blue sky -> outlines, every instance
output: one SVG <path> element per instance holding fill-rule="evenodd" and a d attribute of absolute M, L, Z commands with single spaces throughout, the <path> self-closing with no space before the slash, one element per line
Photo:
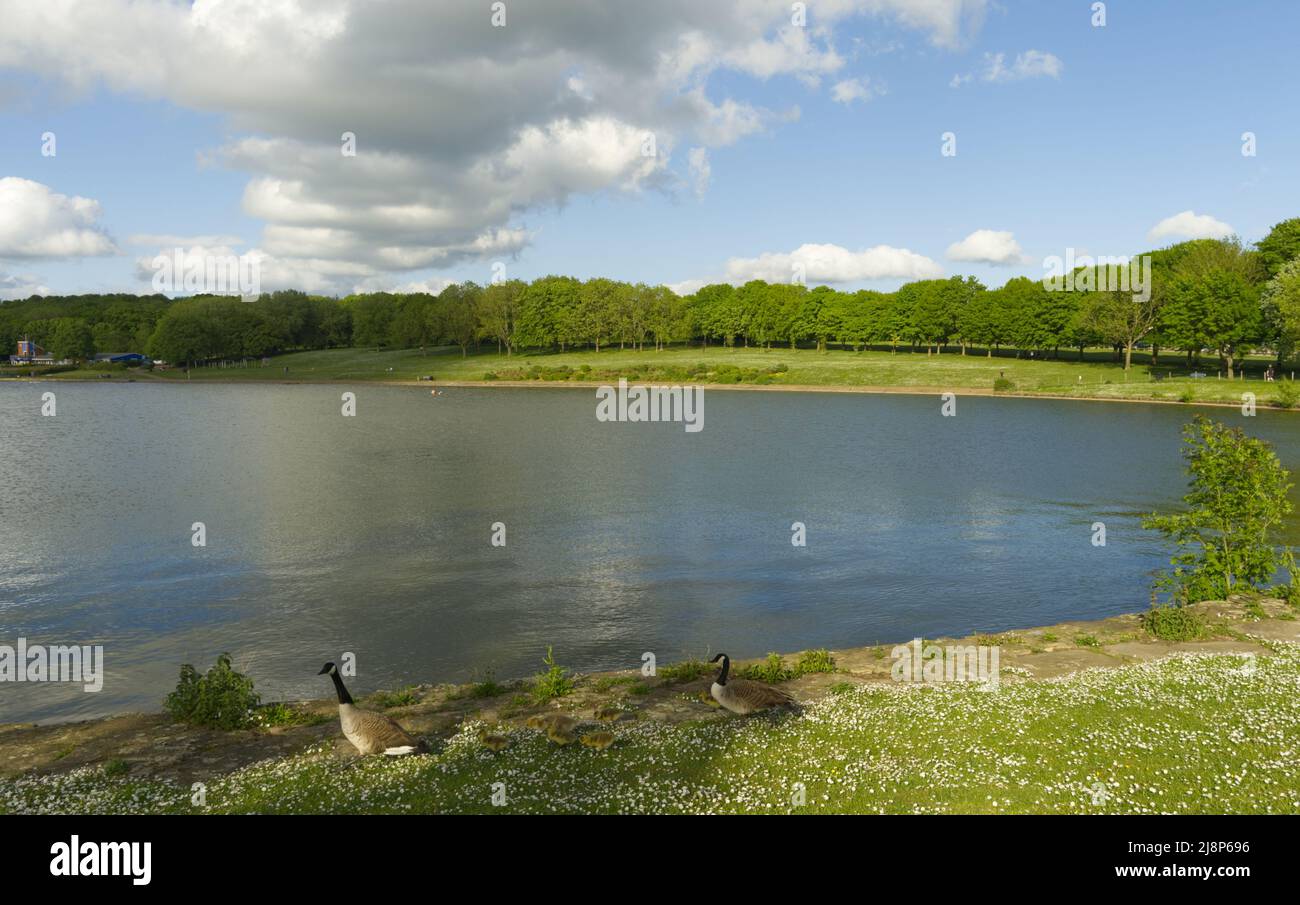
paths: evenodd
<path fill-rule="evenodd" d="M 669 283 L 687 291 L 699 282 L 760 276 L 804 260 L 810 283 L 883 289 L 931 273 L 972 273 L 994 286 L 1017 274 L 1042 275 L 1042 257 L 1066 251 L 1121 255 L 1229 229 L 1254 242 L 1274 223 L 1300 213 L 1300 124 L 1294 100 L 1300 4 L 1110 1 L 1104 27 L 1093 27 L 1091 2 L 989 2 L 958 0 L 812 0 L 803 34 L 787 41 L 789 5 L 740 0 L 702 21 L 688 3 L 598 22 L 586 3 L 511 4 L 505 28 L 487 27 L 488 4 L 421 5 L 376 7 L 361 21 L 342 0 L 317 5 L 275 1 L 258 18 L 239 2 L 146 7 L 102 0 L 92 16 L 81 3 L 0 0 L 8 28 L 0 49 L 0 199 L 0 292 L 144 291 L 149 281 L 140 263 L 172 245 L 265 253 L 264 289 L 299 284 L 317 291 L 437 287 L 448 280 L 489 280 L 494 260 L 520 279 L 556 273 Z M 218 60 L 184 44 L 194 16 L 229 43 Z M 694 147 L 708 158 L 708 182 L 696 192 L 687 154 Z M 357 130 L 358 159 L 340 159 L 337 134 Z M 660 146 L 650 165 L 630 149 L 651 132 Z M 678 74 L 665 74 L 664 56 L 686 59 L 688 46 L 704 47 Z M 867 99 L 837 102 L 842 84 L 866 86 Z M 1241 134 L 1257 135 L 1257 157 L 1242 156 Z M 41 135 L 57 136 L 57 156 L 41 156 Z M 956 134 L 956 156 L 939 153 L 944 132 Z M 739 126 L 717 112 L 728 102 L 743 112 Z M 98 208 L 70 210 L 72 196 L 93 200 Z M 974 235 L 963 261 L 950 247 Z"/>

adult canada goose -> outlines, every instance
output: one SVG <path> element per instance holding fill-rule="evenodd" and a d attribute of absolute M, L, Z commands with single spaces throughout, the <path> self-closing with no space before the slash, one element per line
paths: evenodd
<path fill-rule="evenodd" d="M 730 664 L 729 656 L 720 652 L 709 661 L 713 662 L 722 661 L 721 670 L 711 687 L 711 694 L 721 707 L 738 714 L 744 715 L 776 707 L 786 707 L 794 709 L 798 706 L 794 699 L 786 693 L 767 684 L 743 679 L 728 679 Z"/>
<path fill-rule="evenodd" d="M 362 755 L 382 753 L 391 756 L 403 755 L 425 750 L 425 742 L 413 738 L 392 719 L 382 714 L 362 710 L 356 707 L 333 662 L 326 662 L 317 675 L 328 674 L 333 682 L 338 696 L 340 719 L 344 735 Z"/>

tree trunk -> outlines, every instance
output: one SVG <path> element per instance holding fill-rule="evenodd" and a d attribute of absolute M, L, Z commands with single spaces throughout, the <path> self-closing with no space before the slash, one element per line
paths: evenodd
<path fill-rule="evenodd" d="M 1131 342 L 1124 345 L 1124 370 L 1126 373 L 1130 370 L 1133 345 Z"/>

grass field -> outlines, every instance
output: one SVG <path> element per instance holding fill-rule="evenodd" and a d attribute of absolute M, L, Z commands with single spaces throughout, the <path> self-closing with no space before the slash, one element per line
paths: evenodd
<path fill-rule="evenodd" d="M 539 730 L 508 729 L 511 745 L 497 754 L 478 743 L 479 724 L 470 721 L 431 754 L 340 762 L 329 745 L 252 766 L 206 782 L 201 806 L 192 787 L 122 779 L 105 767 L 0 782 L 0 813 L 409 813 L 810 812 L 893 813 L 1300 813 L 1300 697 L 1296 696 L 1300 645 L 1267 641 L 1274 654 L 1247 663 L 1240 655 L 1200 653 L 1001 686 L 993 692 L 963 685 L 849 685 L 810 705 L 801 716 L 734 718 L 669 725 L 645 721 L 616 725 L 617 740 L 605 751 L 551 745 Z"/>
<path fill-rule="evenodd" d="M 1090 351 L 1083 362 L 1073 360 L 1076 352 L 1062 352 L 1063 360 L 1019 359 L 1009 356 L 986 357 L 982 352 L 966 355 L 879 351 L 813 350 L 675 347 L 661 351 L 618 351 L 502 355 L 486 352 L 463 357 L 458 349 L 376 351 L 348 349 L 293 353 L 272 358 L 267 366 L 251 361 L 249 366 L 199 367 L 187 374 L 177 369 L 156 372 L 79 370 L 56 375 L 57 379 L 99 379 L 107 372 L 115 379 L 185 380 L 358 381 L 413 380 L 429 375 L 442 382 L 483 381 L 489 371 L 501 379 L 528 379 L 527 369 L 592 369 L 567 380 L 605 380 L 621 374 L 640 380 L 673 379 L 673 371 L 700 365 L 711 370 L 724 365 L 767 372 L 782 365 L 786 369 L 761 381 L 770 385 L 916 389 L 920 391 L 961 390 L 991 392 L 998 377 L 1011 382 L 1002 393 L 1090 398 L 1151 399 L 1163 401 L 1241 403 L 1243 392 L 1255 393 L 1259 405 L 1293 406 L 1300 403 L 1300 386 L 1294 387 L 1296 398 L 1287 398 L 1291 390 L 1290 370 L 1282 372 L 1274 383 L 1261 379 L 1269 360 L 1262 357 L 1247 360 L 1247 378 L 1233 381 L 1218 378 L 1214 361 L 1200 365 L 1207 377 L 1191 378 L 1181 357 L 1163 357 L 1154 369 L 1143 355 L 1126 376 L 1107 351 Z M 704 374 L 691 381 L 753 383 L 752 374 L 741 379 Z"/>

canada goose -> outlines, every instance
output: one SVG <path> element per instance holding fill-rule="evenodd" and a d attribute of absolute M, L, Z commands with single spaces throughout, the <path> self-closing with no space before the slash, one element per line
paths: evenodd
<path fill-rule="evenodd" d="M 611 745 L 615 739 L 614 733 L 607 731 L 598 731 L 582 735 L 580 740 L 583 745 L 598 750 L 603 750 Z"/>
<path fill-rule="evenodd" d="M 485 747 L 494 752 L 499 752 L 509 746 L 509 738 L 505 735 L 497 733 L 489 733 L 484 731 L 480 733 L 480 741 Z"/>
<path fill-rule="evenodd" d="M 382 753 L 391 756 L 403 755 L 425 750 L 425 743 L 412 737 L 393 720 L 387 716 L 357 708 L 343 683 L 334 662 L 326 662 L 317 675 L 328 674 L 332 679 L 338 696 L 340 717 L 343 734 L 362 755 Z"/>
<path fill-rule="evenodd" d="M 710 659 L 710 663 L 722 660 L 721 670 L 711 687 L 711 695 L 723 708 L 738 714 L 745 715 L 775 707 L 797 708 L 796 701 L 785 692 L 763 683 L 742 679 L 728 679 L 730 663 L 729 657 L 722 652 Z"/>
<path fill-rule="evenodd" d="M 594 717 L 601 722 L 617 722 L 621 717 L 623 712 L 620 708 L 612 706 L 605 706 L 597 709 L 594 713 Z"/>
<path fill-rule="evenodd" d="M 549 741 L 560 746 L 564 746 L 574 742 L 576 738 L 571 726 L 565 727 L 553 723 L 548 729 L 546 734 Z"/>
<path fill-rule="evenodd" d="M 539 714 L 529 717 L 525 724 L 531 728 L 544 730 L 548 733 L 557 732 L 564 734 L 570 733 L 579 722 L 572 717 L 559 712 L 553 712 L 545 714 Z"/>

